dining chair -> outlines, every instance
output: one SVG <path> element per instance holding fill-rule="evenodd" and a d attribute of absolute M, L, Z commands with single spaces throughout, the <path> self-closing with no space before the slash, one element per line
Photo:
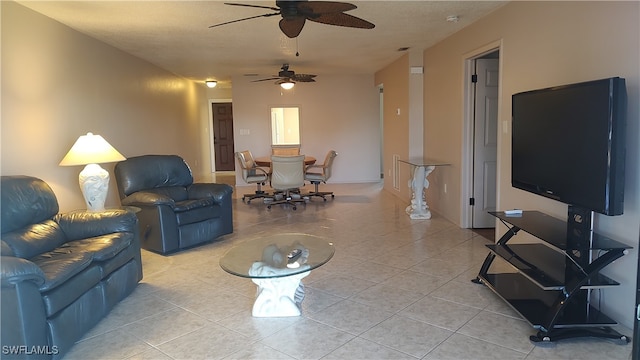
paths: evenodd
<path fill-rule="evenodd" d="M 300 155 L 300 147 L 298 146 L 272 146 L 272 155 Z"/>
<path fill-rule="evenodd" d="M 271 187 L 277 192 L 282 192 L 273 197 L 273 201 L 268 203 L 267 208 L 271 209 L 272 205 L 279 204 L 286 204 L 291 205 L 293 210 L 297 210 L 296 203 L 305 203 L 306 199 L 298 193 L 300 187 L 304 186 L 304 175 L 305 171 L 304 164 L 304 155 L 290 156 L 283 156 L 271 155 L 272 163 L 270 181 Z"/>
<path fill-rule="evenodd" d="M 326 202 L 326 196 L 330 194 L 333 199 L 335 196 L 333 192 L 325 191 L 319 191 L 319 185 L 321 182 L 326 184 L 326 182 L 331 176 L 332 172 L 331 172 L 333 161 L 337 154 L 336 150 L 330 150 L 326 156 L 323 164 L 316 164 L 307 166 L 305 173 L 305 180 L 308 181 L 315 186 L 315 190 L 304 195 L 311 197 L 315 196 L 320 197 Z"/>
<path fill-rule="evenodd" d="M 255 183 L 257 186 L 256 192 L 249 194 L 244 194 L 242 198 L 243 203 L 248 198 L 247 204 L 250 204 L 251 200 L 258 198 L 265 198 L 271 196 L 261 189 L 263 185 L 265 185 L 269 178 L 267 170 L 257 166 L 251 153 L 248 149 L 240 152 L 236 152 L 236 157 L 240 164 L 242 171 L 242 179 L 249 184 Z"/>

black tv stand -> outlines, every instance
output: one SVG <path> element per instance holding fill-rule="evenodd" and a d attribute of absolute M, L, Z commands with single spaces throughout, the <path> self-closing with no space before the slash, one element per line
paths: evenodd
<path fill-rule="evenodd" d="M 574 216 L 574 209 L 569 208 L 570 221 L 566 222 L 536 211 L 525 211 L 521 214 L 507 215 L 503 212 L 489 212 L 509 228 L 496 244 L 486 245 L 490 251 L 473 283 L 483 283 L 504 300 L 539 332 L 529 338 L 534 342 L 550 342 L 568 338 L 585 337 L 597 337 L 615 339 L 625 344 L 631 341 L 628 337 L 612 329 L 617 323 L 590 304 L 590 290 L 616 286 L 620 284 L 600 273 L 602 269 L 625 254 L 631 247 L 591 231 L 589 222 L 575 222 L 572 218 L 582 218 L 578 208 L 578 217 Z M 543 241 L 543 243 L 511 244 L 507 242 L 521 230 Z M 514 272 L 494 272 L 492 266 L 497 255 L 513 267 Z M 596 252 L 600 255 L 594 258 Z"/>

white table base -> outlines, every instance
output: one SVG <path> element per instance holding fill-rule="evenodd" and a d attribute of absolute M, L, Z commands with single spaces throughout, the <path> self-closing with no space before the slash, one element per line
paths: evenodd
<path fill-rule="evenodd" d="M 413 192 L 411 203 L 406 209 L 406 213 L 410 216 L 411 219 L 431 219 L 431 213 L 426 202 L 424 190 L 429 187 L 429 182 L 426 177 L 436 168 L 432 165 L 425 165 L 423 166 L 415 166 L 414 170 L 413 177 L 409 182 L 409 186 Z"/>
<path fill-rule="evenodd" d="M 287 317 L 300 316 L 300 309 L 301 303 L 304 298 L 304 286 L 301 282 L 301 279 L 309 275 L 309 271 L 288 276 L 269 278 L 252 278 L 252 280 L 257 286 L 257 296 L 252 311 L 253 317 Z M 274 271 L 275 269 L 261 262 L 256 262 L 250 272 L 251 275 Z"/>

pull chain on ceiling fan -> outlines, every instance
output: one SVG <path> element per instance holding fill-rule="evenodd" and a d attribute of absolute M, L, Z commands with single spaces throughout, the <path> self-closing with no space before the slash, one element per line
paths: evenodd
<path fill-rule="evenodd" d="M 305 24 L 306 20 L 329 25 L 357 28 L 372 29 L 375 25 L 363 19 L 343 13 L 357 8 L 357 6 L 348 3 L 327 1 L 276 1 L 276 7 L 261 6 L 257 5 L 234 3 L 224 3 L 227 5 L 248 7 L 272 10 L 275 12 L 248 17 L 209 26 L 211 28 L 261 17 L 268 17 L 280 15 L 282 18 L 279 23 L 279 27 L 284 34 L 290 38 L 294 38 L 298 36 Z"/>

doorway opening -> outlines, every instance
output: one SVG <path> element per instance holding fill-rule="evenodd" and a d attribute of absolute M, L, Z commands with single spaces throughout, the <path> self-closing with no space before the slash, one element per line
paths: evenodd
<path fill-rule="evenodd" d="M 489 211 L 495 211 L 498 200 L 498 163 L 497 159 L 499 134 L 498 126 L 500 94 L 500 48 L 499 44 L 469 55 L 465 61 L 465 115 L 462 202 L 462 224 L 464 228 L 483 229 L 495 228 L 495 218 L 488 214 Z"/>
<path fill-rule="evenodd" d="M 235 173 L 235 162 L 232 101 L 226 100 L 210 100 L 210 133 L 211 165 L 212 173 L 222 175 Z"/>

